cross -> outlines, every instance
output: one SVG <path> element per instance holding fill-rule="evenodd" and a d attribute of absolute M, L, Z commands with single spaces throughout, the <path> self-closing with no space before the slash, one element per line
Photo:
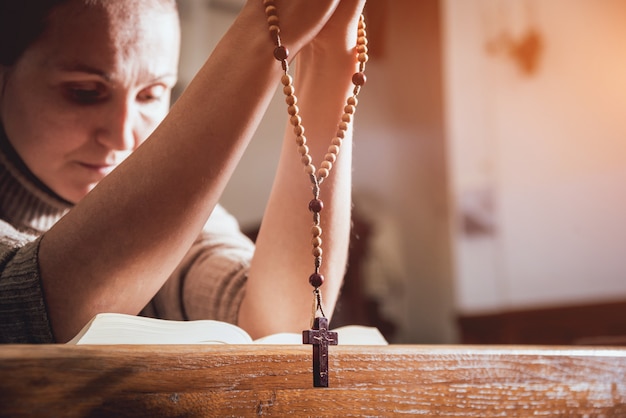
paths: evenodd
<path fill-rule="evenodd" d="M 328 345 L 338 345 L 338 334 L 328 330 L 328 319 L 325 317 L 316 317 L 314 320 L 313 329 L 302 331 L 303 340 L 303 344 L 313 344 L 313 373 L 314 387 L 328 387 Z"/>

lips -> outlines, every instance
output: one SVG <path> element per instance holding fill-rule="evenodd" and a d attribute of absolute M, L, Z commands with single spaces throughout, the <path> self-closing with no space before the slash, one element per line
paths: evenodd
<path fill-rule="evenodd" d="M 94 172 L 98 173 L 102 175 L 106 175 L 110 173 L 110 172 L 117 166 L 113 164 L 99 163 L 92 163 L 80 162 L 79 165 L 88 170 Z"/>

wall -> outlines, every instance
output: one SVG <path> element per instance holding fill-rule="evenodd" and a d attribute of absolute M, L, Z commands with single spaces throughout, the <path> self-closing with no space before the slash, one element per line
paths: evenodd
<path fill-rule="evenodd" d="M 367 7 L 371 15 L 372 60 L 368 67 L 369 82 L 363 92 L 355 133 L 354 182 L 356 210 L 366 214 L 373 221 L 378 233 L 373 242 L 374 252 L 369 263 L 370 283 L 376 294 L 383 296 L 383 307 L 400 327 L 398 342 L 429 343 L 453 342 L 455 338 L 448 204 L 446 154 L 444 131 L 439 1 L 388 0 L 371 0 Z"/>
<path fill-rule="evenodd" d="M 238 219 L 243 230 L 256 227 L 264 211 L 278 161 L 280 147 L 286 122 L 283 91 L 277 91 L 273 100 L 250 145 L 224 194 L 222 202 Z M 244 1 L 239 0 L 215 0 L 211 1 L 191 0 L 180 0 L 179 5 L 183 24 L 182 31 L 181 64 L 179 77 L 182 86 L 190 81 L 233 21 Z"/>
<path fill-rule="evenodd" d="M 623 209 L 626 204 L 626 121 L 623 114 L 626 105 L 626 3 L 620 0 L 506 0 L 443 0 L 447 132 L 450 143 L 451 193 L 456 209 L 455 249 L 456 303 L 461 312 L 470 313 L 626 299 L 626 219 Z"/>

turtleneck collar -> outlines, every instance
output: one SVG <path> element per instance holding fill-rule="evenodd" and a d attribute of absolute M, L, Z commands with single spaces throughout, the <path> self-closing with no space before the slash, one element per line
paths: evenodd
<path fill-rule="evenodd" d="M 20 231 L 38 235 L 48 230 L 71 208 L 72 204 L 59 197 L 50 190 L 28 169 L 9 142 L 3 129 L 0 124 L 0 218 Z"/>

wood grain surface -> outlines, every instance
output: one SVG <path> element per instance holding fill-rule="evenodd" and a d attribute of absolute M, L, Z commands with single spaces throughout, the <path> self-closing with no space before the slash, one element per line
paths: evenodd
<path fill-rule="evenodd" d="M 428 346 L 410 345 L 370 346 L 334 346 L 330 348 L 330 388 L 314 388 L 312 381 L 311 346 L 244 346 L 230 345 L 126 346 L 0 345 L 0 417 L 111 417 L 278 416 L 388 416 L 408 415 L 471 417 L 508 416 L 551 416 L 626 417 L 626 349 L 614 347 L 481 346 Z"/>

